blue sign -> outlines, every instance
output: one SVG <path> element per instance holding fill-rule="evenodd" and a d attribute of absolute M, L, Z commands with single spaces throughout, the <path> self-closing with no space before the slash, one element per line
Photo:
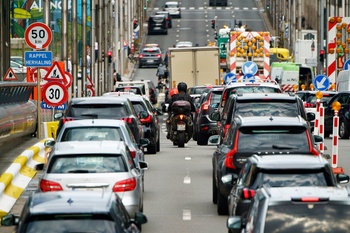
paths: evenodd
<path fill-rule="evenodd" d="M 225 84 L 229 84 L 237 81 L 235 74 L 234 74 L 230 72 L 226 74 L 224 78 L 224 80 Z"/>
<path fill-rule="evenodd" d="M 350 68 L 350 59 L 346 60 L 346 61 L 343 66 L 343 70 L 349 70 Z"/>
<path fill-rule="evenodd" d="M 41 108 L 44 109 L 52 109 L 54 108 L 56 110 L 65 110 L 66 108 L 66 103 L 63 104 L 55 107 L 48 105 L 46 102 L 42 101 L 41 104 Z"/>
<path fill-rule="evenodd" d="M 250 74 L 254 75 L 258 72 L 258 68 L 257 64 L 251 61 L 250 61 L 243 63 L 242 70 L 243 74 Z"/>
<path fill-rule="evenodd" d="M 52 52 L 50 51 L 29 51 L 25 52 L 25 66 L 30 67 L 48 67 L 52 66 Z"/>
<path fill-rule="evenodd" d="M 314 86 L 316 90 L 323 91 L 328 90 L 330 86 L 330 80 L 328 76 L 321 74 L 319 75 L 318 75 L 314 78 L 313 83 Z"/>
<path fill-rule="evenodd" d="M 246 82 L 254 82 L 255 81 L 255 77 L 254 74 L 245 74 L 243 77 L 243 81 Z"/>

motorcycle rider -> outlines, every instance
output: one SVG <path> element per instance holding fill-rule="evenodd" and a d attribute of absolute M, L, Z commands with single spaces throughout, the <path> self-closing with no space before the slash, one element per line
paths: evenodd
<path fill-rule="evenodd" d="M 169 129 L 172 115 L 172 104 L 176 101 L 180 100 L 187 101 L 189 102 L 191 106 L 191 111 L 190 116 L 192 119 L 192 112 L 195 112 L 195 108 L 192 97 L 188 94 L 187 93 L 187 84 L 184 82 L 180 82 L 177 86 L 178 94 L 174 94 L 171 98 L 169 102 L 168 113 L 169 117 L 167 121 L 167 129 Z M 166 138 L 169 139 L 170 135 L 170 130 L 168 130 Z"/>
<path fill-rule="evenodd" d="M 164 80 L 162 80 L 165 76 L 165 70 L 162 64 L 163 63 L 160 63 L 157 69 L 156 76 L 158 76 L 158 88 L 161 89 L 162 89 L 163 85 L 164 85 L 166 84 L 161 82 Z"/>

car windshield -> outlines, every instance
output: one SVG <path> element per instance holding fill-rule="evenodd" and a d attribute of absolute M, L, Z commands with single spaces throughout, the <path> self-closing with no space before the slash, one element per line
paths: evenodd
<path fill-rule="evenodd" d="M 239 138 L 238 151 L 243 152 L 252 152 L 257 153 L 263 151 L 290 151 L 302 153 L 309 153 L 310 150 L 309 147 L 307 131 L 305 127 L 295 127 L 287 126 L 283 127 L 279 126 L 277 127 L 273 126 L 269 127 L 263 126 L 261 127 L 241 127 L 239 131 Z"/>
<path fill-rule="evenodd" d="M 47 173 L 109 173 L 126 172 L 128 171 L 124 157 L 120 154 L 112 154 L 114 155 L 106 154 L 83 154 L 79 155 L 75 155 L 55 156 L 50 163 L 48 169 Z"/>
<path fill-rule="evenodd" d="M 309 96 L 306 102 L 310 104 L 312 105 L 309 107 L 316 107 L 316 105 L 317 99 L 315 95 L 311 96 Z M 327 102 L 335 95 L 329 95 L 325 96 L 325 94 L 321 99 L 322 102 Z"/>
<path fill-rule="evenodd" d="M 72 232 L 76 233 L 91 232 L 97 233 L 108 232 L 118 232 L 118 229 L 116 229 L 116 224 L 109 216 L 100 214 L 101 215 L 81 214 L 68 214 L 64 215 L 62 214 L 60 215 L 45 215 L 32 217 L 26 224 L 23 232 L 30 233 L 46 232 L 55 233 Z"/>
<path fill-rule="evenodd" d="M 73 105 L 71 111 L 71 117 L 88 118 L 86 119 L 93 118 L 98 118 L 115 119 L 119 119 L 119 118 L 128 116 L 127 111 L 124 105 L 120 104 L 84 104 L 80 105 Z"/>
<path fill-rule="evenodd" d="M 240 102 L 236 106 L 235 114 L 240 115 L 244 117 L 255 116 L 278 116 L 297 117 L 299 114 L 296 101 L 290 102 L 292 101 L 279 101 L 277 102 L 270 99 L 269 101 L 260 101 L 244 102 Z"/>
<path fill-rule="evenodd" d="M 62 142 L 67 141 L 100 141 L 104 140 L 115 141 L 122 141 L 123 137 L 122 133 L 120 129 L 115 127 L 79 127 L 75 128 L 67 128 L 64 132 L 60 141 Z"/>
<path fill-rule="evenodd" d="M 348 220 L 350 217 L 350 206 L 343 203 L 318 203 L 314 204 L 310 203 L 302 203 L 298 202 L 294 203 L 290 203 L 275 205 L 270 205 L 268 209 L 265 221 L 265 232 L 274 233 L 284 232 L 299 233 L 314 233 L 331 232 L 344 233 L 349 232 L 350 227 L 350 223 Z"/>

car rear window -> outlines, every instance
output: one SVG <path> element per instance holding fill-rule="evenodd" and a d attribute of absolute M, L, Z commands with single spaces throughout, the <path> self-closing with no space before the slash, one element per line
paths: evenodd
<path fill-rule="evenodd" d="M 147 111 L 146 107 L 147 109 L 147 107 L 140 102 L 132 102 L 132 103 L 137 114 L 138 114 L 142 111 Z"/>
<path fill-rule="evenodd" d="M 78 127 L 76 128 L 67 128 L 64 132 L 60 141 L 62 142 L 67 141 L 99 141 L 106 140 L 119 141 L 123 140 L 123 137 L 120 129 L 115 127 Z"/>
<path fill-rule="evenodd" d="M 297 101 L 291 101 L 275 100 L 272 99 L 268 100 L 257 100 L 242 102 L 237 102 L 236 106 L 235 115 L 240 115 L 244 117 L 253 116 L 280 116 L 295 117 L 300 114 L 298 106 Z"/>
<path fill-rule="evenodd" d="M 350 221 L 347 220 L 350 218 L 350 206 L 346 205 L 342 202 L 337 203 L 321 202 L 309 203 L 311 202 L 291 202 L 285 204 L 271 205 L 268 208 L 265 221 L 265 232 L 276 232 L 276 229 L 283 229 L 283 232 L 313 233 L 328 232 L 347 233 L 350 228 Z"/>
<path fill-rule="evenodd" d="M 108 154 L 104 154 L 87 154 L 75 155 L 55 156 L 50 163 L 48 170 L 48 173 L 108 173 L 127 172 L 128 170 L 124 158 L 121 154 L 114 154 L 112 155 Z"/>
<path fill-rule="evenodd" d="M 276 127 L 274 126 L 268 127 L 266 126 L 258 127 L 241 127 L 239 130 L 239 136 L 238 151 L 243 152 L 252 152 L 256 153 L 264 151 L 264 152 L 279 151 L 290 151 L 302 153 L 304 152 L 309 153 L 309 148 L 307 128 L 303 127 L 281 126 Z"/>
<path fill-rule="evenodd" d="M 136 87 L 124 86 L 122 87 L 117 87 L 115 91 L 125 92 L 129 92 L 140 95 L 142 94 L 140 88 Z"/>
<path fill-rule="evenodd" d="M 100 103 L 98 104 L 86 104 L 76 105 L 72 106 L 71 113 L 70 117 L 76 117 L 89 119 L 90 118 L 99 118 L 114 119 L 118 119 L 122 117 L 125 117 L 129 115 L 127 110 L 125 106 L 122 104 L 104 104 Z"/>

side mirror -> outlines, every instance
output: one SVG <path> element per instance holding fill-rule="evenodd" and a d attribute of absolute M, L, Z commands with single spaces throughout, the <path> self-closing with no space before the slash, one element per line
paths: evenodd
<path fill-rule="evenodd" d="M 48 140 L 44 142 L 44 146 L 47 147 L 52 148 L 50 147 L 54 147 L 55 143 L 55 141 L 53 140 Z"/>
<path fill-rule="evenodd" d="M 150 143 L 149 139 L 145 138 L 141 138 L 140 141 L 139 147 L 140 146 L 145 147 L 149 145 Z"/>
<path fill-rule="evenodd" d="M 62 112 L 58 112 L 60 113 L 56 113 L 54 116 L 54 119 L 57 120 L 58 120 L 63 117 L 63 113 Z"/>
<path fill-rule="evenodd" d="M 311 112 L 308 112 L 306 116 L 307 120 L 306 118 L 307 121 L 312 121 L 316 119 L 315 113 Z"/>
<path fill-rule="evenodd" d="M 208 141 L 208 145 L 220 145 L 221 140 L 220 139 L 220 135 L 213 135 L 209 137 Z"/>
<path fill-rule="evenodd" d="M 337 174 L 336 177 L 337 182 L 340 184 L 345 184 L 349 182 L 349 178 L 350 179 L 348 175 L 344 174 Z"/>
<path fill-rule="evenodd" d="M 147 170 L 149 168 L 148 163 L 143 161 L 139 161 L 139 165 L 140 169 L 145 170 Z"/>
<path fill-rule="evenodd" d="M 9 226 L 18 225 L 19 221 L 19 216 L 12 214 L 8 214 L 4 216 L 1 219 L 1 225 L 4 226 Z"/>
<path fill-rule="evenodd" d="M 135 213 L 135 217 L 134 221 L 138 224 L 144 224 L 148 222 L 146 221 L 148 221 L 146 216 L 142 213 L 141 212 L 137 212 Z"/>
<path fill-rule="evenodd" d="M 238 233 L 241 232 L 242 228 L 242 220 L 241 216 L 232 216 L 227 219 L 227 228 L 230 229 L 230 232 Z"/>
<path fill-rule="evenodd" d="M 236 174 L 227 174 L 229 175 L 224 175 L 221 179 L 222 182 L 227 185 L 235 185 L 237 183 L 238 175 Z"/>
<path fill-rule="evenodd" d="M 44 163 L 40 163 L 40 164 L 35 165 L 35 167 L 34 167 L 36 171 L 42 171 L 44 168 Z"/>
<path fill-rule="evenodd" d="M 209 115 L 210 119 L 214 120 L 215 121 L 220 121 L 220 113 L 216 111 L 213 112 Z"/>
<path fill-rule="evenodd" d="M 322 137 L 318 135 L 313 135 L 315 143 L 319 143 L 323 142 L 323 137 Z"/>
<path fill-rule="evenodd" d="M 149 114 L 145 111 L 141 111 L 139 114 L 139 119 L 143 119 L 147 118 Z"/>
<path fill-rule="evenodd" d="M 160 116 L 163 115 L 162 109 L 156 108 L 155 111 L 157 114 L 158 115 Z"/>

